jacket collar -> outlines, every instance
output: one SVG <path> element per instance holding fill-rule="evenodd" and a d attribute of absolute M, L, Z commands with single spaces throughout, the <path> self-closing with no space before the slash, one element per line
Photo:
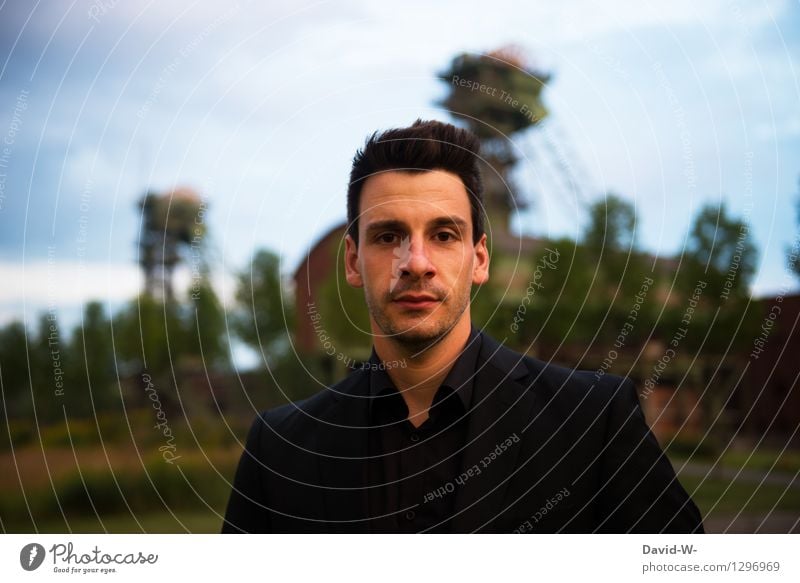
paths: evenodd
<path fill-rule="evenodd" d="M 476 369 L 472 409 L 469 417 L 462 467 L 464 472 L 477 466 L 482 472 L 462 481 L 464 485 L 456 485 L 452 527 L 454 532 L 470 532 L 487 528 L 502 508 L 507 485 L 516 468 L 523 436 L 533 417 L 535 397 L 520 380 L 529 375 L 521 356 L 482 332 L 482 341 Z M 321 428 L 317 433 L 316 449 L 326 517 L 333 532 L 369 532 L 369 521 L 367 488 L 369 373 L 361 369 L 331 389 L 333 404 L 320 420 Z M 510 438 L 514 442 L 499 455 L 490 455 Z"/>
<path fill-rule="evenodd" d="M 464 411 L 469 411 L 471 407 L 475 374 L 483 336 L 478 328 L 473 324 L 463 349 L 440 386 L 449 388 L 457 395 L 463 406 Z M 386 392 L 393 393 L 398 392 L 385 368 L 373 347 L 371 356 L 369 360 L 369 381 L 371 398 L 368 405 L 370 419 L 374 419 L 373 411 L 378 403 L 376 399 L 384 398 Z"/>

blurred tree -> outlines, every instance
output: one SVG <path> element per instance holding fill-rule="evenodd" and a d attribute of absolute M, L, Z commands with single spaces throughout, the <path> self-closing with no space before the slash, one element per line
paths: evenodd
<path fill-rule="evenodd" d="M 636 235 L 636 212 L 632 203 L 610 192 L 603 199 L 592 204 L 588 210 L 588 224 L 582 240 L 584 251 L 593 261 L 592 293 L 586 298 L 586 312 L 583 318 L 593 322 L 595 327 L 594 338 L 606 353 L 615 341 L 619 346 L 618 354 L 631 349 L 635 355 L 650 333 L 657 319 L 654 309 L 653 293 L 656 283 L 652 258 L 638 250 Z"/>
<path fill-rule="evenodd" d="M 187 352 L 202 358 L 204 369 L 228 369 L 228 359 L 229 353 L 226 338 L 225 312 L 212 285 L 208 273 L 204 273 L 192 288 L 186 325 L 187 343 Z"/>
<path fill-rule="evenodd" d="M 676 286 L 683 294 L 683 301 L 674 309 L 680 311 L 683 319 L 677 329 L 687 330 L 688 334 L 681 342 L 681 349 L 694 354 L 689 374 L 701 393 L 700 405 L 703 418 L 710 425 L 705 445 L 712 450 L 721 450 L 732 430 L 725 410 L 744 363 L 735 356 L 751 342 L 759 320 L 758 310 L 752 309 L 749 287 L 757 261 L 757 250 L 751 239 L 747 222 L 729 215 L 724 203 L 706 205 L 699 210 L 688 233 L 687 242 L 675 280 Z"/>
<path fill-rule="evenodd" d="M 548 113 L 542 102 L 542 93 L 551 76 L 528 66 L 521 50 L 511 45 L 485 54 L 460 54 L 453 59 L 447 69 L 439 73 L 439 78 L 448 84 L 448 94 L 439 104 L 481 138 L 483 159 L 482 170 L 486 210 L 490 221 L 496 228 L 507 229 L 509 213 L 527 206 L 527 201 L 518 196 L 510 178 L 512 170 L 518 161 L 513 142 L 515 135 L 540 123 Z"/>
<path fill-rule="evenodd" d="M 532 257 L 529 265 L 532 275 L 526 293 L 530 299 L 524 313 L 518 315 L 524 319 L 518 324 L 519 332 L 524 344 L 532 343 L 538 347 L 540 357 L 547 359 L 554 358 L 565 363 L 573 360 L 572 347 L 581 352 L 597 331 L 596 317 L 587 313 L 587 304 L 597 291 L 594 283 L 596 266 L 594 260 L 585 247 L 568 238 L 546 241 L 541 250 Z M 557 262 L 551 252 L 546 249 L 557 251 Z"/>
<path fill-rule="evenodd" d="M 118 312 L 114 320 L 113 333 L 119 374 L 126 377 L 135 376 L 139 377 L 134 384 L 137 388 L 145 386 L 147 376 L 155 387 L 162 406 L 170 416 L 180 414 L 176 388 L 179 384 L 180 369 L 178 365 L 188 350 L 187 334 L 182 317 L 181 307 L 175 302 L 163 303 L 149 295 L 143 293 Z M 134 402 L 143 403 L 148 399 L 142 390 L 133 393 Z"/>
<path fill-rule="evenodd" d="M 636 215 L 634 205 L 610 192 L 603 200 L 594 203 L 588 208 L 589 222 L 583 240 L 585 246 L 599 255 L 605 251 L 614 252 L 629 252 L 635 248 Z"/>
<path fill-rule="evenodd" d="M 195 250 L 201 244 L 206 231 L 204 217 L 206 207 L 200 197 L 194 190 L 187 188 L 179 188 L 165 194 L 147 193 L 138 203 L 141 213 L 141 226 L 139 238 L 139 261 L 145 276 L 145 293 L 153 297 L 163 298 L 167 302 L 175 300 L 172 279 L 174 270 L 178 263 L 185 258 L 187 248 Z"/>
<path fill-rule="evenodd" d="M 68 407 L 67 413 L 71 415 L 86 415 L 110 408 L 114 404 L 119 402 L 115 383 L 115 366 L 111 330 L 111 325 L 100 302 L 92 301 L 85 305 L 82 321 L 75 329 L 72 335 L 72 344 L 70 352 L 73 356 L 74 369 L 79 372 L 76 376 L 76 385 L 68 387 L 67 397 Z"/>
<path fill-rule="evenodd" d="M 505 287 L 490 277 L 488 282 L 480 286 L 473 286 L 471 295 L 470 312 L 472 324 L 491 336 L 500 339 L 508 337 L 509 345 L 515 349 L 524 351 L 529 347 L 523 344 L 524 338 L 517 334 L 510 335 L 511 325 L 520 302 L 518 297 L 510 298 L 507 293 L 504 298 Z"/>
<path fill-rule="evenodd" d="M 724 202 L 717 205 L 709 204 L 700 209 L 693 222 L 682 259 L 685 264 L 681 266 L 679 280 L 685 293 L 690 294 L 700 280 L 708 283 L 703 295 L 711 304 L 717 306 L 732 296 L 741 298 L 749 296 L 749 285 L 754 274 L 757 261 L 757 250 L 749 235 L 749 224 L 728 214 Z"/>
<path fill-rule="evenodd" d="M 331 247 L 331 260 L 336 267 L 322 284 L 316 297 L 318 303 L 315 307 L 315 313 L 303 316 L 309 318 L 319 318 L 314 322 L 319 358 L 319 366 L 325 373 L 327 382 L 333 382 L 340 377 L 336 369 L 366 361 L 370 356 L 373 338 L 369 314 L 363 288 L 354 288 L 346 280 L 341 253 L 343 247 Z M 331 344 L 327 348 L 324 342 L 326 336 Z"/>
<path fill-rule="evenodd" d="M 55 312 L 45 312 L 40 315 L 37 333 L 35 340 L 32 344 L 31 358 L 33 389 L 37 418 L 41 422 L 51 422 L 63 419 L 62 405 L 65 401 L 66 394 L 69 389 L 69 372 L 75 365 L 70 357 L 69 343 L 62 333 Z"/>
<path fill-rule="evenodd" d="M 143 293 L 117 314 L 114 325 L 114 339 L 118 358 L 126 375 L 147 373 L 154 377 L 171 375 L 173 365 L 185 351 L 185 334 L 179 308 L 175 303 L 162 303 Z"/>
<path fill-rule="evenodd" d="M 256 252 L 252 259 L 249 267 L 238 274 L 235 296 L 237 309 L 233 317 L 233 329 L 242 340 L 262 356 L 264 363 L 271 364 L 282 353 L 288 349 L 289 333 L 287 329 L 294 320 L 292 302 L 283 294 L 280 270 L 280 258 L 271 251 L 261 249 Z"/>
<path fill-rule="evenodd" d="M 31 412 L 32 406 L 30 395 L 30 386 L 28 360 L 28 333 L 23 323 L 19 321 L 13 321 L 0 330 L 0 382 L 2 382 L 3 404 L 10 416 L 17 416 Z"/>

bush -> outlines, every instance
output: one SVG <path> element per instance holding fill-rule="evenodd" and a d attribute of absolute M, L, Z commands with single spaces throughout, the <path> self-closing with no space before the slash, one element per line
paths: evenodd
<path fill-rule="evenodd" d="M 104 516 L 133 513 L 138 514 L 184 510 L 207 512 L 209 507 L 222 511 L 230 493 L 230 488 L 238 457 L 233 455 L 212 465 L 200 456 L 191 454 L 183 456 L 176 464 L 166 463 L 159 453 L 147 458 L 141 471 L 124 470 L 113 473 L 107 470 L 95 470 L 76 472 L 56 481 L 55 486 L 56 497 L 49 486 L 38 491 L 26 493 L 26 498 L 5 496 L 0 499 L 0 515 L 4 524 L 11 525 L 30 521 L 28 506 L 36 522 L 57 520 L 62 517 L 62 510 L 67 517 Z"/>

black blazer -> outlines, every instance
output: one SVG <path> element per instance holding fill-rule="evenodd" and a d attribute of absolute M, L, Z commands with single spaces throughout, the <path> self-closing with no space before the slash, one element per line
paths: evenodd
<path fill-rule="evenodd" d="M 633 382 L 626 378 L 564 368 L 514 352 L 483 333 L 462 464 L 464 471 L 457 483 L 443 484 L 438 494 L 455 496 L 452 532 L 522 533 L 657 532 L 703 533 L 701 514 L 680 483 L 643 417 Z M 357 369 L 337 384 L 305 400 L 260 413 L 252 425 L 236 473 L 221 532 L 279 533 L 368 532 L 367 448 L 369 371 Z"/>

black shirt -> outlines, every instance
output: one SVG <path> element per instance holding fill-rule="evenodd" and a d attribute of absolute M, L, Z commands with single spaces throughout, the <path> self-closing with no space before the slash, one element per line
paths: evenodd
<path fill-rule="evenodd" d="M 373 348 L 370 360 L 369 443 L 369 485 L 369 491 L 370 531 L 375 532 L 450 532 L 450 524 L 457 485 L 454 480 L 461 474 L 461 452 L 466 438 L 467 416 L 472 404 L 473 383 L 481 340 L 480 332 L 473 325 L 463 350 L 434 396 L 428 419 L 417 428 L 407 419 L 409 412 L 402 396 L 394 385 Z"/>

